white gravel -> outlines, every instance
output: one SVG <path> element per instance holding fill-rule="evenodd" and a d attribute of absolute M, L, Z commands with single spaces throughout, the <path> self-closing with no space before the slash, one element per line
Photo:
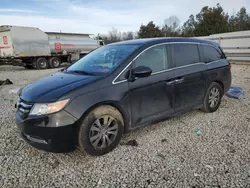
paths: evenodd
<path fill-rule="evenodd" d="M 0 66 L 0 81 L 9 78 L 15 85 L 0 86 L 0 187 L 89 187 L 191 187 L 218 187 L 250 187 L 250 66 L 244 65 L 233 65 L 233 84 L 244 88 L 245 92 L 244 99 L 238 100 L 224 97 L 220 108 L 216 113 L 208 114 L 198 111 L 194 111 L 145 128 L 140 129 L 124 136 L 123 142 L 134 138 L 138 143 L 138 147 L 119 145 L 113 152 L 101 157 L 84 156 L 79 150 L 72 153 L 64 154 L 47 153 L 33 148 L 24 142 L 18 135 L 14 117 L 15 113 L 14 104 L 17 97 L 15 94 L 9 94 L 9 90 L 21 87 L 57 70 L 26 70 L 20 67 Z M 200 135 L 195 134 L 200 129 Z"/>

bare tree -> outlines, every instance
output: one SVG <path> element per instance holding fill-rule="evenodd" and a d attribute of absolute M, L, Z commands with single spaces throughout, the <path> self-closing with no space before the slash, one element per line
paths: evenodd
<path fill-rule="evenodd" d="M 111 31 L 109 31 L 108 38 L 110 41 L 111 42 L 116 42 L 121 40 L 121 32 L 114 28 L 113 27 Z"/>
<path fill-rule="evenodd" d="M 164 22 L 164 26 L 162 28 L 162 32 L 165 37 L 173 37 L 180 36 L 181 32 L 180 25 L 180 21 L 178 17 L 176 16 L 170 16 L 170 17 L 165 19 Z"/>
<path fill-rule="evenodd" d="M 164 22 L 164 26 L 169 26 L 167 27 L 171 28 L 172 31 L 176 31 L 177 27 L 178 29 L 180 25 L 180 21 L 178 17 L 176 16 L 170 16 L 170 17 L 165 19 Z"/>
<path fill-rule="evenodd" d="M 134 36 L 133 32 L 129 31 L 130 32 L 123 32 L 122 35 L 122 40 L 131 40 L 135 37 Z"/>
<path fill-rule="evenodd" d="M 134 37 L 133 32 L 129 31 L 128 33 L 127 31 L 127 40 L 132 40 Z"/>
<path fill-rule="evenodd" d="M 134 39 L 139 39 L 138 32 L 139 31 L 135 31 L 133 34 Z"/>

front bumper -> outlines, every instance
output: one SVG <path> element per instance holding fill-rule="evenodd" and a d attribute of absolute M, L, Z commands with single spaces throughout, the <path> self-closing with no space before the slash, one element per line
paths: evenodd
<path fill-rule="evenodd" d="M 61 111 L 61 112 L 50 115 L 39 117 L 29 117 L 23 120 L 17 112 L 16 115 L 16 123 L 21 133 L 21 137 L 28 143 L 34 147 L 43 150 L 51 152 L 67 152 L 72 151 L 76 148 L 77 142 L 77 126 L 76 121 L 78 120 L 65 111 Z"/>

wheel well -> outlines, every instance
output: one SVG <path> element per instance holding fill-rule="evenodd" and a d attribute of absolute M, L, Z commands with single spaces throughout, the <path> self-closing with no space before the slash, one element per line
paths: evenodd
<path fill-rule="evenodd" d="M 124 122 L 124 132 L 127 132 L 128 128 L 128 121 L 129 121 L 127 113 L 122 108 L 116 101 L 104 101 L 106 102 L 101 102 L 96 104 L 92 106 L 86 111 L 84 113 L 81 117 L 80 120 L 83 120 L 90 112 L 99 107 L 104 105 L 108 105 L 113 107 L 118 110 L 121 114 Z"/>
<path fill-rule="evenodd" d="M 222 87 L 224 93 L 224 86 L 222 82 L 218 80 L 213 81 L 219 84 L 220 84 L 221 88 Z"/>

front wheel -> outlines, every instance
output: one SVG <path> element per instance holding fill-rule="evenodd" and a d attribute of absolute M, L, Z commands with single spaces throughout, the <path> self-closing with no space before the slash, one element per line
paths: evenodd
<path fill-rule="evenodd" d="M 48 68 L 48 60 L 45 58 L 39 58 L 36 60 L 34 60 L 33 65 L 34 68 L 37 69 L 44 69 Z"/>
<path fill-rule="evenodd" d="M 92 111 L 85 117 L 80 126 L 78 140 L 81 151 L 82 150 L 93 156 L 98 156 L 103 155 L 113 150 L 119 143 L 121 139 L 123 133 L 124 127 L 124 123 L 123 118 L 121 114 L 117 109 L 113 107 L 108 105 L 104 105 L 97 108 Z"/>
<path fill-rule="evenodd" d="M 223 90 L 220 84 L 213 82 L 209 87 L 206 93 L 204 98 L 202 111 L 207 112 L 209 113 L 214 112 L 219 108 L 221 101 L 221 99 L 223 95 Z"/>

